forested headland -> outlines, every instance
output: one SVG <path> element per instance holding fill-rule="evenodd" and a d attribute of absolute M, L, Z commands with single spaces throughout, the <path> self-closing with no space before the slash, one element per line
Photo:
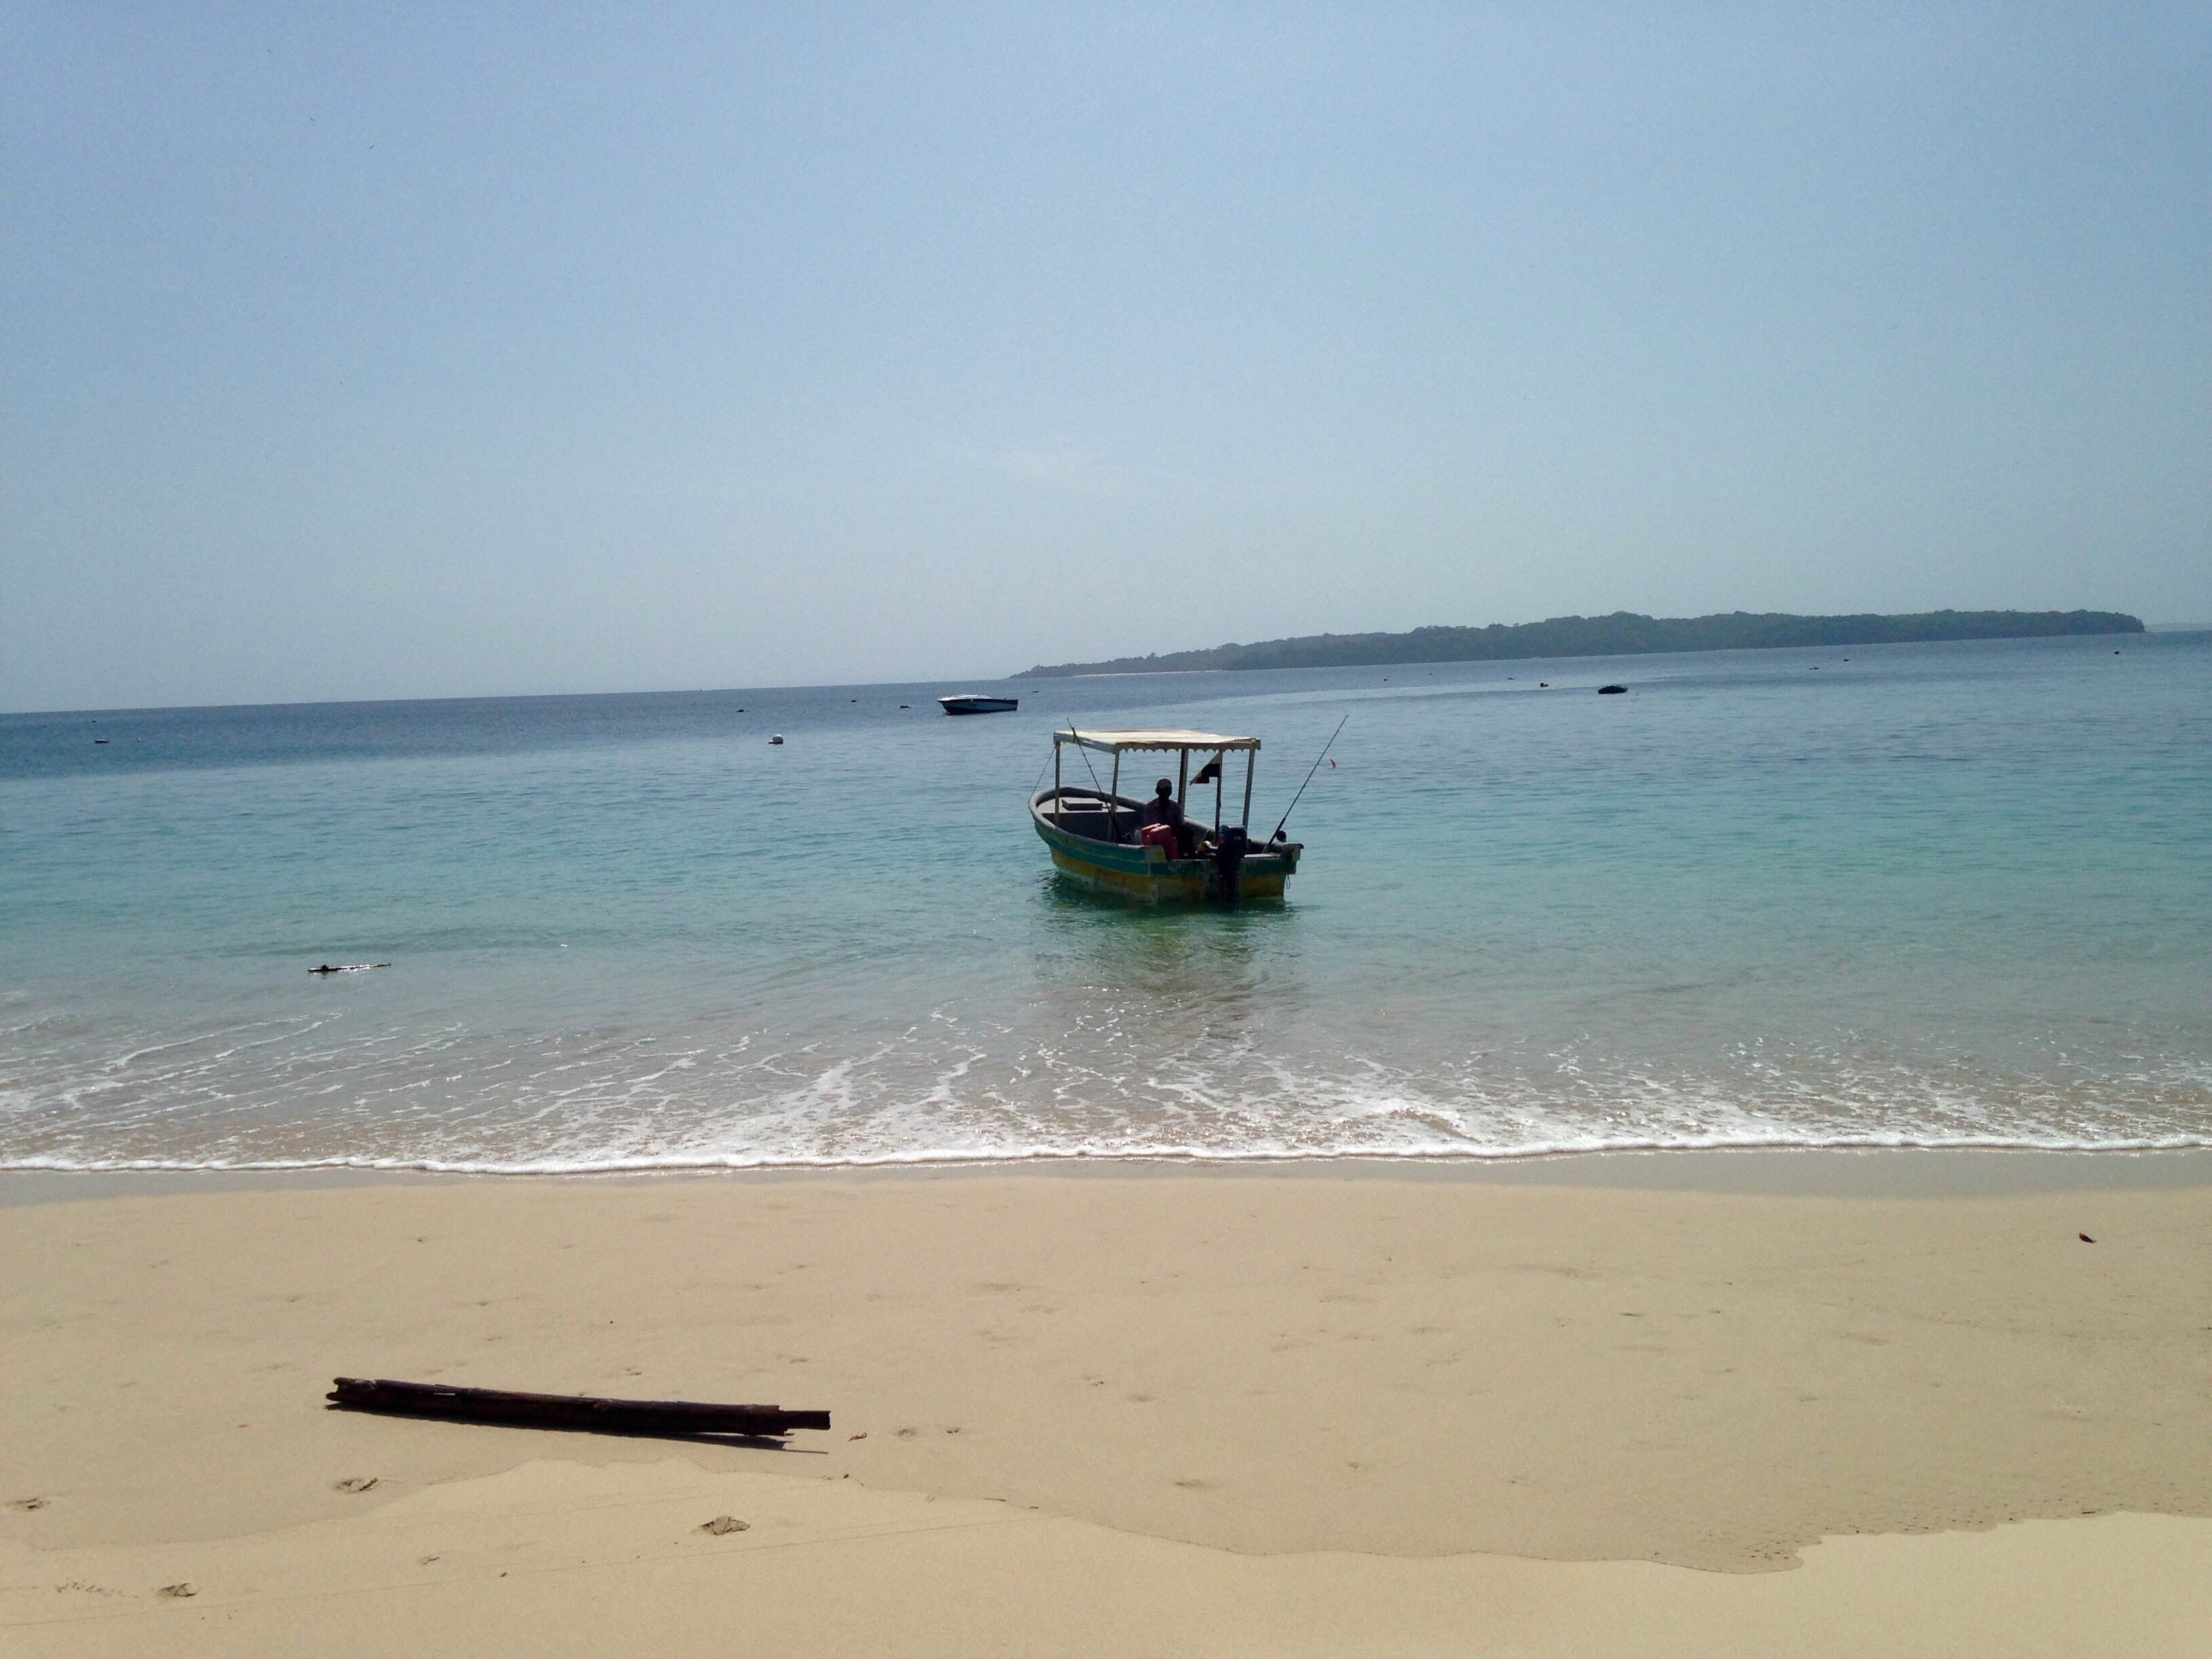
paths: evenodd
<path fill-rule="evenodd" d="M 1033 666 L 1015 678 L 1217 670 L 1249 670 L 1451 662 L 1745 649 L 2142 633 L 2142 621 L 2126 614 L 2079 610 L 2069 611 L 1941 611 L 1900 615 L 1863 614 L 1820 617 L 1736 611 L 1687 618 L 1658 618 L 1625 611 L 1601 617 L 1564 617 L 1531 623 L 1474 627 L 1431 626 L 1399 633 L 1327 634 L 1099 661 Z"/>

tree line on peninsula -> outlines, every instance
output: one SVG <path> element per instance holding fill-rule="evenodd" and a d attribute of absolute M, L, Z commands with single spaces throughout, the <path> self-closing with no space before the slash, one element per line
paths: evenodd
<path fill-rule="evenodd" d="M 1659 618 L 1624 611 L 1601 617 L 1568 616 L 1531 623 L 1475 627 L 1429 626 L 1400 633 L 1326 634 L 1092 662 L 1036 665 L 1012 678 L 1223 670 L 1251 670 L 1471 661 L 2094 635 L 2141 634 L 2145 625 L 2134 616 L 2103 611 L 1946 611 L 1901 615 L 1863 614 L 1821 617 L 1737 611 L 1686 618 Z"/>

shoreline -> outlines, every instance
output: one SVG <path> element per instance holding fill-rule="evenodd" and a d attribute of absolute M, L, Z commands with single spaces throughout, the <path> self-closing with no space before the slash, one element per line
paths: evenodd
<path fill-rule="evenodd" d="M 431 1185 L 651 1185 L 684 1182 L 952 1181 L 984 1178 L 1312 1180 L 1349 1177 L 1730 1193 L 1760 1195 L 1954 1197 L 2081 1190 L 2161 1188 L 2212 1185 L 2212 1147 L 2086 1149 L 2019 1147 L 1761 1146 L 1616 1150 L 1521 1154 L 1202 1158 L 1157 1156 L 1070 1156 L 907 1163 L 507 1172 L 318 1164 L 256 1169 L 197 1168 L 115 1170 L 0 1169 L 0 1206 L 167 1194 Z"/>

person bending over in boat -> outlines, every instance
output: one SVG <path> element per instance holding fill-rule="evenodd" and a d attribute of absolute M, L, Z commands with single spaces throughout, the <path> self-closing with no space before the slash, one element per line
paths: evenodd
<path fill-rule="evenodd" d="M 1139 811 L 1139 839 L 1143 844 L 1164 846 L 1170 857 L 1189 858 L 1195 855 L 1196 830 L 1186 821 L 1182 810 L 1174 799 L 1174 786 L 1169 779 L 1162 778 L 1156 781 L 1154 798 Z"/>

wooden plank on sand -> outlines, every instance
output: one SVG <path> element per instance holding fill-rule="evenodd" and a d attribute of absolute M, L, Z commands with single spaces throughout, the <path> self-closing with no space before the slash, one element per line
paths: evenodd
<path fill-rule="evenodd" d="M 380 1379 L 338 1377 L 326 1399 L 338 1407 L 391 1414 L 439 1418 L 525 1426 L 576 1429 L 621 1434 L 783 1436 L 796 1429 L 829 1430 L 831 1418 L 828 1410 L 787 1410 L 771 1405 L 628 1400 L 542 1394 Z"/>

